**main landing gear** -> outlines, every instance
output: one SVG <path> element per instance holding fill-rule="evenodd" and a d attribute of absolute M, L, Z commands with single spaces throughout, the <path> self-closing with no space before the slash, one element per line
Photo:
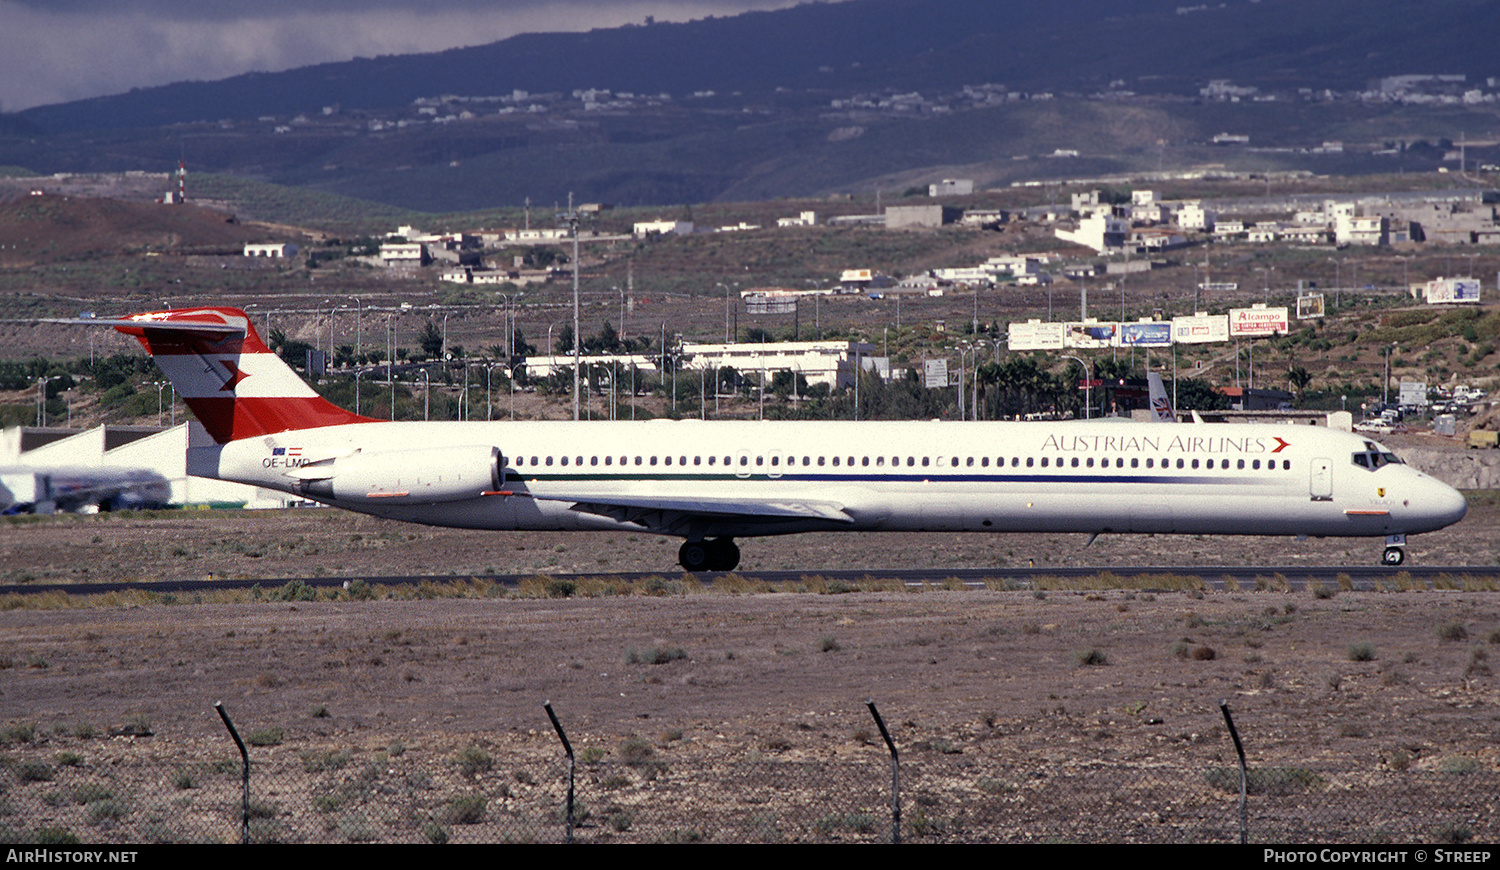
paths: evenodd
<path fill-rule="evenodd" d="M 679 561 L 682 567 L 689 572 L 712 571 L 730 571 L 737 567 L 740 557 L 739 549 L 734 543 L 732 538 L 722 537 L 712 540 L 686 541 L 679 550 Z"/>
<path fill-rule="evenodd" d="M 1404 561 L 1405 534 L 1398 535 L 1387 535 L 1386 540 L 1386 547 L 1382 556 L 1382 564 L 1388 567 L 1396 567 L 1401 565 Z"/>

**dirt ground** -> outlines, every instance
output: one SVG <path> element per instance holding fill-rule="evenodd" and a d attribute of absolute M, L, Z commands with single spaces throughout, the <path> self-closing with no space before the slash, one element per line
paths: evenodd
<path fill-rule="evenodd" d="M 167 512 L 151 518 L 131 514 L 21 518 L 0 525 L 0 583 L 81 583 L 141 580 L 257 579 L 324 576 L 365 577 L 421 574 L 448 575 L 658 571 L 675 574 L 678 540 L 642 534 L 491 532 L 434 528 L 386 521 L 330 509 L 286 511 Z M 1103 535 L 1090 546 L 1085 535 L 899 534 L 826 533 L 740 540 L 743 570 L 902 569 L 950 565 L 963 568 L 1049 566 L 1370 566 L 1378 563 L 1383 543 L 1377 539 L 1314 539 L 1173 535 Z M 1407 564 L 1427 566 L 1494 566 L 1500 563 L 1500 497 L 1486 493 L 1472 497 L 1468 516 L 1454 527 L 1410 538 Z"/>
<path fill-rule="evenodd" d="M 676 542 L 640 535 L 479 533 L 393 524 L 341 512 L 309 510 L 43 518 L 0 525 L 0 555 L 11 583 L 224 577 L 373 576 L 413 573 L 662 571 L 661 596 L 530 598 L 515 592 L 467 598 L 126 605 L 0 613 L 0 754 L 11 759 L 81 757 L 79 768 L 58 768 L 58 781 L 140 781 L 231 753 L 211 704 L 222 700 L 243 732 L 281 728 L 280 742 L 254 755 L 309 781 L 279 794 L 313 794 L 326 774 L 308 774 L 310 753 L 341 753 L 373 772 L 421 767 L 433 794 L 477 788 L 522 796 L 509 772 L 561 757 L 542 705 L 552 701 L 579 752 L 623 764 L 633 739 L 694 781 L 723 782 L 722 765 L 764 760 L 883 769 L 883 752 L 864 701 L 875 700 L 909 760 L 948 765 L 966 785 L 915 789 L 952 818 L 949 839 L 987 839 L 982 820 L 1017 811 L 1016 797 L 982 791 L 1007 776 L 1021 788 L 1104 766 L 1203 783 L 1203 767 L 1231 765 L 1233 754 L 1217 704 L 1227 700 L 1245 737 L 1252 764 L 1399 778 L 1461 770 L 1490 778 L 1500 769 L 1500 684 L 1490 659 L 1500 636 L 1500 597 L 1474 592 L 1064 592 L 948 591 L 744 594 L 684 584 L 674 566 Z M 1109 535 L 1084 549 L 1084 536 L 827 535 L 744 541 L 746 568 L 1068 565 L 1367 564 L 1379 557 L 1379 542 Z M 1481 495 L 1462 524 L 1412 540 L 1413 564 L 1494 565 L 1500 558 L 1500 505 Z M 494 755 L 500 772 L 458 782 L 452 763 L 469 746 Z M 103 828 L 75 819 L 71 829 L 94 841 L 149 837 L 138 827 Z M 289 811 L 282 839 L 361 839 L 341 826 L 298 833 Z M 57 794 L 10 780 L 0 764 L 0 792 L 21 807 L 26 794 Z M 1489 810 L 1468 808 L 1465 832 L 1498 837 Z M 1420 815 L 1421 832 L 1349 835 L 1429 838 L 1439 822 Z M 675 835 L 636 822 L 630 836 L 661 840 Z M 1354 786 L 1328 786 L 1350 803 L 1369 803 Z M 661 784 L 638 779 L 643 800 L 662 800 Z M 149 728 L 152 738 L 110 735 L 131 724 Z M 376 839 L 419 837 L 394 826 Z M 1114 839 L 1073 829 L 1054 837 Z M 159 764 L 154 774 L 126 775 L 142 763 Z M 622 780 L 599 770 L 591 787 Z M 473 828 L 470 838 L 510 837 Z M 599 825 L 594 837 L 626 837 Z M 1161 838 L 1154 822 L 1139 837 Z M 233 776 L 217 785 L 233 796 Z"/>
<path fill-rule="evenodd" d="M 685 595 L 558 599 L 450 599 L 148 606 L 0 613 L 1 702 L 10 758 L 79 759 L 56 778 L 107 782 L 146 804 L 147 780 L 233 753 L 211 706 L 221 699 L 244 733 L 280 729 L 276 744 L 252 755 L 314 784 L 309 760 L 340 752 L 376 775 L 419 764 L 439 778 L 469 746 L 500 759 L 496 776 L 462 785 L 512 797 L 509 776 L 531 760 L 562 757 L 541 705 L 552 702 L 580 753 L 611 762 L 627 761 L 632 739 L 706 789 L 723 765 L 766 760 L 831 765 L 861 763 L 878 778 L 885 762 L 865 701 L 876 701 L 910 763 L 944 762 L 970 785 L 940 800 L 924 785 L 932 810 L 975 819 L 993 797 L 977 792 L 1000 775 L 1021 783 L 1106 767 L 1131 769 L 1202 789 L 1204 769 L 1231 766 L 1234 755 L 1217 704 L 1232 708 L 1254 766 L 1317 771 L 1322 778 L 1473 773 L 1458 786 L 1491 788 L 1500 758 L 1497 682 L 1488 655 L 1500 633 L 1500 600 L 1486 593 L 1105 593 L 946 592 L 912 593 Z M 137 831 L 75 824 L 74 830 L 101 841 L 144 836 Z M 1494 837 L 1493 813 L 1470 810 L 1470 836 Z M 7 781 L 8 799 L 18 806 L 42 787 Z M 662 785 L 599 775 L 590 786 L 596 796 L 603 780 L 648 790 Z M 108 736 L 132 723 L 153 733 L 149 738 Z M 1120 804 L 1109 811 L 1157 816 L 1163 811 Z M 15 738 L 17 725 L 35 725 L 35 737 Z M 275 792 L 285 804 L 295 790 L 278 782 Z M 144 758 L 158 767 L 130 779 Z M 1423 817 L 1422 838 L 1440 823 Z M 233 776 L 218 785 L 233 795 Z"/>

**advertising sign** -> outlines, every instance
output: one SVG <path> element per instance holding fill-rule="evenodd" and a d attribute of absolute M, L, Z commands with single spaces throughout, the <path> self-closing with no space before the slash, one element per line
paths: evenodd
<path fill-rule="evenodd" d="M 1225 342 L 1229 339 L 1228 320 L 1227 315 L 1198 315 L 1175 317 L 1172 321 L 1172 331 L 1174 340 L 1178 343 L 1200 343 Z"/>
<path fill-rule="evenodd" d="M 1030 350 L 1049 350 L 1064 348 L 1063 324 L 1033 320 L 1024 323 L 1011 322 L 1008 326 L 1008 347 L 1013 351 Z"/>
<path fill-rule="evenodd" d="M 1427 282 L 1426 287 L 1426 301 L 1430 304 L 1463 303 L 1478 303 L 1481 299 L 1481 286 L 1478 279 L 1470 278 L 1454 278 L 1448 279 L 1440 278 Z"/>
<path fill-rule="evenodd" d="M 1139 321 L 1134 323 L 1121 323 L 1121 344 L 1128 346 L 1157 347 L 1168 347 L 1172 342 L 1172 324 L 1168 322 Z"/>
<path fill-rule="evenodd" d="M 948 363 L 946 359 L 924 360 L 924 385 L 929 389 L 949 387 Z"/>
<path fill-rule="evenodd" d="M 1119 324 L 1111 322 L 1083 321 L 1085 322 L 1069 322 L 1065 324 L 1064 338 L 1065 346 L 1075 348 L 1106 348 L 1118 344 Z"/>
<path fill-rule="evenodd" d="M 1298 320 L 1321 318 L 1325 315 L 1324 297 L 1321 293 L 1298 296 L 1297 301 L 1297 316 Z"/>
<path fill-rule="evenodd" d="M 1288 309 L 1284 307 L 1270 307 L 1259 304 L 1247 309 L 1231 309 L 1229 313 L 1229 331 L 1231 337 L 1262 337 L 1288 333 Z"/>

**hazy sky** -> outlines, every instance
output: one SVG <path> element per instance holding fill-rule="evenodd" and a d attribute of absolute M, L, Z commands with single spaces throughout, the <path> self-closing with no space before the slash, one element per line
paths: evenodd
<path fill-rule="evenodd" d="M 799 0 L 424 0 L 257 0 L 253 3 L 224 0 L 0 0 L 0 110 L 10 111 L 189 79 L 212 80 L 254 70 L 276 71 L 314 63 L 380 55 L 430 51 L 491 42 L 524 32 L 575 31 L 643 22 L 649 14 L 662 23 L 796 5 Z"/>

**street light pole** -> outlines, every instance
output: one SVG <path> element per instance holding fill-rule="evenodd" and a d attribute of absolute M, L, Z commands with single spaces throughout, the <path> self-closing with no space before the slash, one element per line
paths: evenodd
<path fill-rule="evenodd" d="M 581 351 L 580 322 L 579 260 L 579 234 L 580 213 L 573 208 L 573 195 L 570 191 L 567 212 L 559 215 L 558 220 L 569 227 L 572 239 L 573 255 L 573 324 L 574 328 L 573 343 L 573 419 L 577 422 L 580 418 L 580 373 Z"/>
<path fill-rule="evenodd" d="M 1077 356 L 1067 355 L 1063 355 L 1063 358 L 1077 361 L 1085 368 L 1085 393 L 1086 391 L 1085 405 L 1086 419 L 1091 419 L 1091 370 L 1086 360 Z"/>

